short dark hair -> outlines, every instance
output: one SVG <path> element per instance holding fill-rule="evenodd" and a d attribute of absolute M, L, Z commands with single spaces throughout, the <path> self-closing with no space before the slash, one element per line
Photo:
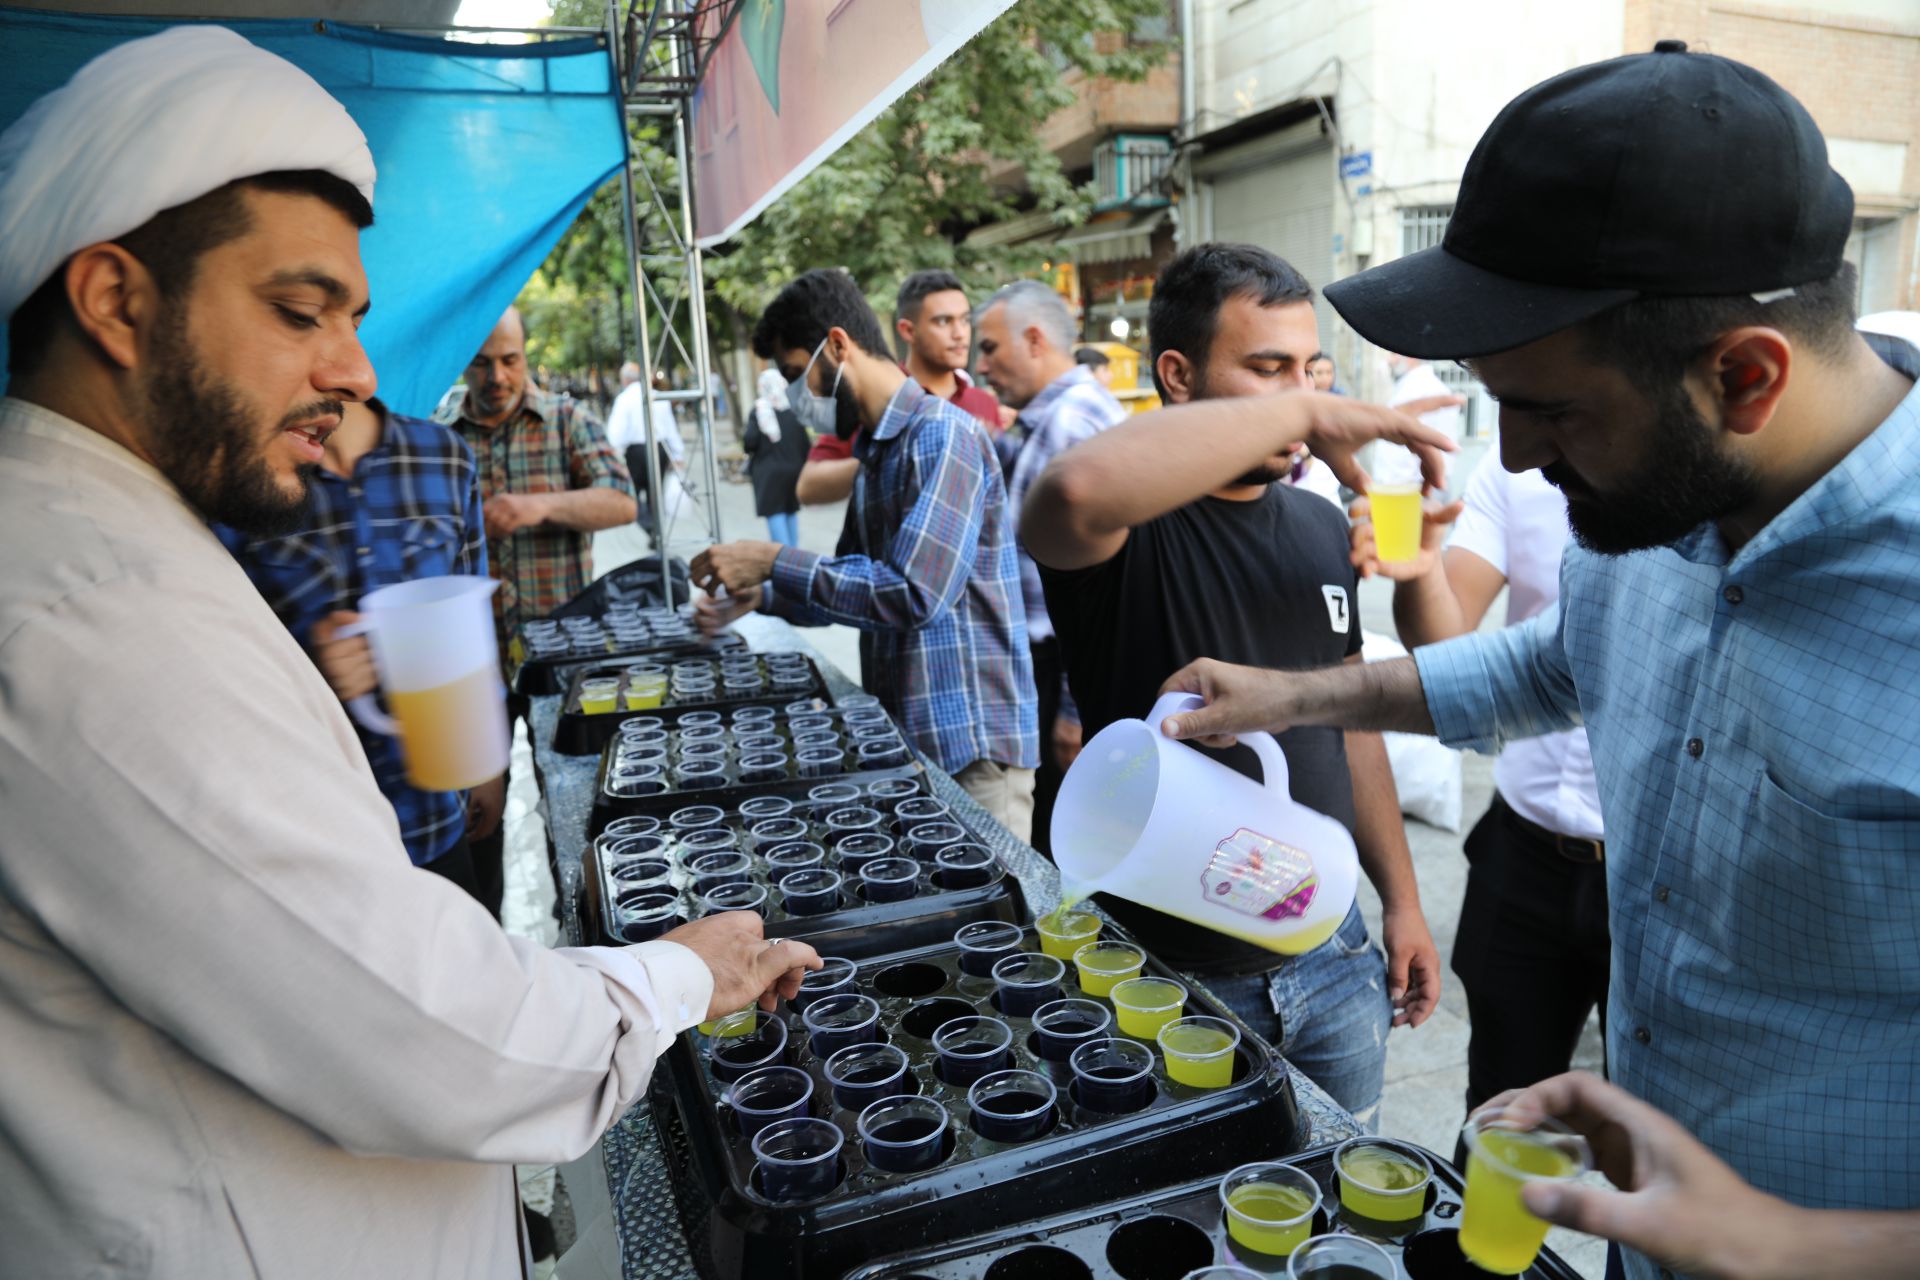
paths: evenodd
<path fill-rule="evenodd" d="M 1324 351 L 1316 351 L 1306 362 L 1307 368 L 1322 361 L 1338 367 L 1333 357 Z"/>
<path fill-rule="evenodd" d="M 1077 364 L 1084 365 L 1094 368 L 1102 367 L 1110 364 L 1110 359 L 1105 353 L 1096 347 L 1082 346 L 1075 350 L 1074 357 Z"/>
<path fill-rule="evenodd" d="M 931 294 L 947 291 L 965 292 L 964 285 L 953 272 L 942 269 L 927 269 L 910 274 L 902 283 L 897 293 L 895 313 L 896 320 L 917 321 L 924 301 Z"/>
<path fill-rule="evenodd" d="M 253 224 L 241 191 L 312 196 L 327 202 L 361 230 L 373 224 L 372 206 L 353 184 L 323 170 L 273 171 L 230 182 L 187 202 L 162 211 L 140 226 L 113 239 L 146 266 L 164 298 L 177 301 L 191 287 L 201 256 L 248 233 Z M 68 314 L 63 262 L 16 310 L 8 323 L 8 371 L 14 378 L 35 372 L 44 362 L 58 325 Z"/>
<path fill-rule="evenodd" d="M 1721 335 L 1733 329 L 1755 324 L 1771 327 L 1822 356 L 1838 356 L 1855 333 L 1857 274 L 1852 264 L 1844 262 L 1832 277 L 1798 286 L 1788 295 L 1763 304 L 1749 294 L 1725 295 L 1644 296 L 1613 307 L 1574 327 L 1586 354 L 1597 363 L 1631 373 L 1636 380 L 1661 388 L 1678 384 L 1690 362 Z"/>
<path fill-rule="evenodd" d="M 840 327 L 864 350 L 873 356 L 891 359 L 874 312 L 851 275 L 843 267 L 812 269 L 788 283 L 762 313 L 750 340 L 754 353 L 764 359 L 774 360 L 781 351 L 797 348 L 812 351 L 824 340 L 830 328 Z"/>
<path fill-rule="evenodd" d="M 1163 400 L 1169 397 L 1156 369 L 1159 355 L 1166 351 L 1178 351 L 1197 367 L 1204 367 L 1217 329 L 1219 310 L 1231 296 L 1251 296 L 1262 308 L 1313 300 L 1313 288 L 1297 269 L 1270 251 L 1248 244 L 1208 242 L 1177 255 L 1158 275 L 1148 313 L 1150 360 L 1155 386 Z"/>

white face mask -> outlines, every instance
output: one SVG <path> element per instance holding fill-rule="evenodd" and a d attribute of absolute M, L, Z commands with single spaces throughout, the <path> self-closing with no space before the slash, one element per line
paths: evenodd
<path fill-rule="evenodd" d="M 813 392 L 808 382 L 811 369 L 826 346 L 827 339 L 821 339 L 800 377 L 788 385 L 788 403 L 799 422 L 817 435 L 832 436 L 837 434 L 837 390 L 844 372 L 844 366 L 837 367 L 833 386 L 829 394 L 823 396 Z"/>

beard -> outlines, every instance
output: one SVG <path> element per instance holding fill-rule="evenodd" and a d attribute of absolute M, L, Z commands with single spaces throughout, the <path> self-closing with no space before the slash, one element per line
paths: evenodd
<path fill-rule="evenodd" d="M 1757 484 L 1750 465 L 1717 449 L 1713 430 L 1684 389 L 1677 385 L 1652 402 L 1653 426 L 1645 438 L 1655 442 L 1645 465 L 1614 492 L 1602 494 L 1586 485 L 1562 462 L 1543 468 L 1543 476 L 1567 495 L 1570 530 L 1580 547 L 1601 555 L 1616 556 L 1672 543 L 1705 523 L 1751 503 Z"/>
<path fill-rule="evenodd" d="M 1291 475 L 1292 465 L 1291 458 L 1279 461 L 1269 461 L 1244 473 L 1232 482 L 1233 487 L 1264 486 L 1288 479 Z M 1204 367 L 1195 365 L 1190 401 L 1203 401 L 1210 398 L 1208 391 Z"/>
<path fill-rule="evenodd" d="M 266 455 L 256 420 L 235 387 L 205 369 L 184 337 L 184 317 L 163 317 L 153 349 L 159 371 L 147 387 L 146 396 L 154 464 L 205 519 L 268 538 L 297 531 L 306 517 L 309 485 L 316 467 L 304 463 L 297 469 L 298 491 L 291 494 L 282 488 Z M 324 401 L 303 407 L 282 420 L 282 427 L 341 410 L 338 402 Z"/>
<path fill-rule="evenodd" d="M 860 428 L 859 406 L 850 387 L 843 378 L 835 389 L 833 397 L 835 404 L 835 435 L 842 440 L 849 440 Z"/>

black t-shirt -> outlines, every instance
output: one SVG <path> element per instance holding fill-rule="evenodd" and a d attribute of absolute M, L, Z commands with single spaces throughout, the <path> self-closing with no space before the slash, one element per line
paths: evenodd
<path fill-rule="evenodd" d="M 1203 499 L 1132 530 L 1120 553 L 1104 564 L 1070 572 L 1041 567 L 1042 582 L 1086 740 L 1114 720 L 1145 717 L 1166 677 L 1201 656 L 1273 669 L 1309 669 L 1335 664 L 1362 648 L 1346 518 L 1322 497 L 1276 483 L 1257 501 Z M 1215 974 L 1258 972 L 1274 967 L 1277 955 L 1132 903 L 1103 895 L 1101 904 L 1159 958 L 1179 968 Z M 1293 798 L 1353 828 L 1354 805 L 1342 730 L 1304 726 L 1278 736 L 1288 761 Z M 1257 758 L 1249 748 L 1207 753 L 1256 780 L 1262 776 Z"/>

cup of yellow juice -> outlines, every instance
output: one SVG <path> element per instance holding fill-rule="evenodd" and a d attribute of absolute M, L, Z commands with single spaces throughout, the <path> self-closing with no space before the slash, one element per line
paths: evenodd
<path fill-rule="evenodd" d="M 587 714 L 598 714 L 614 711 L 619 697 L 620 683 L 617 679 L 605 678 L 596 678 L 582 681 L 579 688 L 580 710 Z"/>
<path fill-rule="evenodd" d="M 1036 925 L 1043 953 L 1071 962 L 1079 948 L 1095 943 L 1101 930 L 1101 920 L 1091 912 L 1071 910 L 1064 907 L 1039 918 Z"/>
<path fill-rule="evenodd" d="M 1366 1223 L 1398 1228 L 1421 1220 L 1424 1214 L 1426 1194 L 1432 1178 L 1432 1164 L 1422 1153 L 1404 1143 L 1372 1137 L 1360 1137 L 1345 1142 L 1336 1150 L 1334 1164 L 1338 1178 L 1342 1210 Z"/>
<path fill-rule="evenodd" d="M 1156 1037 L 1161 1029 L 1181 1016 L 1187 994 L 1184 985 L 1167 979 L 1136 977 L 1112 985 L 1108 994 L 1114 1006 L 1116 1021 L 1124 1034 L 1149 1039 Z"/>
<path fill-rule="evenodd" d="M 1416 559 L 1420 551 L 1423 520 L 1420 483 L 1405 484 L 1380 484 L 1372 486 L 1368 493 L 1378 560 L 1383 562 L 1406 563 Z"/>
<path fill-rule="evenodd" d="M 1572 1181 L 1592 1169 L 1592 1153 L 1587 1141 L 1556 1120 L 1545 1118 L 1526 1130 L 1507 1120 L 1502 1108 L 1488 1108 L 1470 1117 L 1463 1134 L 1468 1148 L 1467 1177 L 1459 1239 L 1461 1252 L 1480 1269 L 1499 1275 L 1518 1275 L 1531 1266 L 1543 1242 L 1549 1224 L 1525 1210 L 1521 1190 L 1530 1181 Z"/>
<path fill-rule="evenodd" d="M 1108 997 L 1117 983 L 1136 977 L 1144 965 L 1145 953 L 1141 948 L 1125 943 L 1108 941 L 1089 943 L 1078 948 L 1073 954 L 1079 987 L 1087 996 Z M 1134 1032 L 1143 1035 L 1151 1032 Z"/>
<path fill-rule="evenodd" d="M 1224 1019 L 1196 1016 L 1176 1019 L 1161 1027 L 1156 1036 L 1170 1079 L 1190 1087 L 1204 1089 L 1225 1088 L 1232 1080 L 1236 1051 L 1241 1038 L 1239 1029 Z"/>
<path fill-rule="evenodd" d="M 1219 1185 L 1222 1210 L 1236 1254 L 1250 1255 L 1243 1260 L 1270 1267 L 1284 1260 L 1313 1233 L 1315 1215 L 1323 1199 L 1318 1181 L 1297 1167 L 1279 1163 L 1264 1162 L 1242 1165 L 1225 1176 Z"/>

